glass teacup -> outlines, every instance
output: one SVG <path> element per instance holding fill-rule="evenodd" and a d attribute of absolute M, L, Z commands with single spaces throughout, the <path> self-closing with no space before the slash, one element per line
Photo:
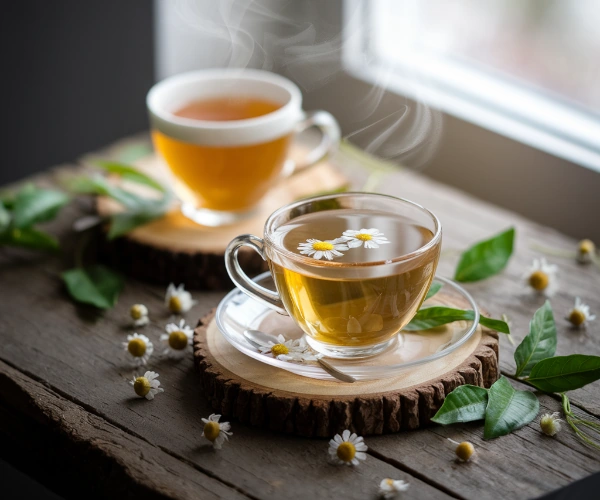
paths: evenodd
<path fill-rule="evenodd" d="M 435 273 L 441 246 L 441 225 L 436 216 L 416 203 L 385 195 L 362 193 L 346 193 L 311 198 L 293 203 L 277 210 L 265 222 L 264 239 L 251 235 L 240 235 L 230 243 L 225 254 L 225 263 L 231 279 L 243 292 L 283 314 L 289 315 L 306 334 L 307 341 L 312 348 L 330 357 L 343 358 L 359 358 L 377 354 L 391 345 L 399 331 L 413 318 L 424 300 Z M 267 261 L 278 292 L 259 286 L 243 272 L 237 259 L 237 252 L 241 246 L 250 246 Z"/>

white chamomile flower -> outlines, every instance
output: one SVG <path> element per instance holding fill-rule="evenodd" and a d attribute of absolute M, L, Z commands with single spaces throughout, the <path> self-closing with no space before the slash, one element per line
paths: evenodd
<path fill-rule="evenodd" d="M 581 302 L 580 298 L 578 296 L 575 301 L 575 305 L 567 314 L 566 319 L 576 327 L 585 327 L 587 322 L 596 319 L 596 316 L 590 313 L 589 306 Z"/>
<path fill-rule="evenodd" d="M 387 499 L 394 498 L 398 493 L 408 491 L 410 484 L 403 480 L 395 480 L 388 478 L 381 480 L 379 488 L 379 493 L 380 497 Z"/>
<path fill-rule="evenodd" d="M 221 415 L 211 414 L 208 419 L 201 418 L 205 425 L 203 430 L 202 437 L 204 437 L 213 443 L 214 449 L 221 449 L 224 441 L 228 440 L 228 437 L 232 435 L 230 431 L 231 426 L 229 422 L 218 423 Z"/>
<path fill-rule="evenodd" d="M 361 437 L 354 433 L 351 434 L 349 430 L 345 429 L 341 436 L 337 433 L 329 443 L 329 451 L 330 461 L 336 465 L 358 465 L 360 460 L 366 460 L 366 452 L 368 448 Z"/>
<path fill-rule="evenodd" d="M 149 321 L 148 314 L 148 310 L 146 306 L 142 304 L 136 304 L 131 307 L 130 312 L 130 316 L 133 321 L 133 325 L 136 327 L 147 325 Z"/>
<path fill-rule="evenodd" d="M 364 228 L 359 231 L 351 230 L 344 231 L 342 238 L 346 241 L 349 248 L 358 248 L 364 244 L 364 248 L 379 248 L 379 244 L 386 244 L 390 243 L 381 231 L 375 228 L 365 229 Z"/>
<path fill-rule="evenodd" d="M 159 387 L 161 382 L 158 380 L 159 374 L 152 371 L 146 371 L 143 376 L 136 376 L 129 382 L 133 387 L 136 394 L 141 397 L 144 397 L 149 400 L 152 400 L 157 393 L 164 392 L 164 389 Z"/>
<path fill-rule="evenodd" d="M 153 352 L 153 345 L 149 338 L 144 335 L 140 335 L 136 333 L 132 335 L 127 335 L 127 342 L 122 342 L 123 348 L 128 352 L 136 366 L 145 365 Z"/>
<path fill-rule="evenodd" d="M 270 342 L 260 345 L 259 350 L 262 354 L 270 354 L 275 358 L 282 361 L 293 361 L 298 362 L 311 361 L 315 361 L 316 357 L 312 353 L 303 338 L 294 340 L 286 340 L 282 335 L 278 336 L 279 343 Z"/>
<path fill-rule="evenodd" d="M 166 349 L 162 352 L 168 356 L 180 358 L 184 356 L 187 350 L 188 345 L 192 344 L 193 331 L 191 327 L 185 325 L 185 320 L 181 318 L 179 325 L 172 323 L 166 325 L 165 329 L 167 333 L 160 336 L 160 340 Z"/>
<path fill-rule="evenodd" d="M 172 282 L 168 287 L 165 298 L 165 305 L 172 313 L 177 314 L 184 313 L 190 310 L 191 308 L 197 301 L 193 300 L 191 294 L 185 290 L 183 283 L 176 288 Z"/>
<path fill-rule="evenodd" d="M 578 243 L 578 248 L 577 259 L 579 263 L 586 264 L 593 262 L 595 258 L 596 254 L 596 249 L 595 245 L 592 241 L 588 239 L 584 239 Z"/>
<path fill-rule="evenodd" d="M 547 264 L 545 257 L 540 259 L 534 259 L 532 266 L 527 272 L 524 277 L 528 286 L 538 293 L 550 296 L 556 291 L 557 285 L 557 280 L 556 276 L 558 269 L 556 265 Z"/>
<path fill-rule="evenodd" d="M 304 243 L 300 243 L 297 250 L 302 254 L 310 256 L 318 260 L 324 257 L 326 260 L 333 260 L 334 257 L 340 257 L 344 255 L 341 251 L 347 251 L 348 247 L 343 238 L 339 238 L 332 240 L 325 240 L 323 241 L 315 239 L 309 239 Z"/>
<path fill-rule="evenodd" d="M 561 429 L 561 419 L 559 419 L 559 412 L 555 412 L 551 414 L 545 414 L 541 417 L 540 422 L 540 426 L 543 433 L 549 436 L 555 436 Z"/>

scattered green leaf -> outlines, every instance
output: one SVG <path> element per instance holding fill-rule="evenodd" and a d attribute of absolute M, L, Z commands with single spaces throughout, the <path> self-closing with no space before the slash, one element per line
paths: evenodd
<path fill-rule="evenodd" d="M 474 320 L 474 312 L 471 310 L 464 310 L 438 306 L 420 309 L 410 322 L 402 329 L 405 331 L 415 331 L 426 330 L 456 321 L 465 320 Z M 480 314 L 480 324 L 499 332 L 508 334 L 510 333 L 508 324 L 503 321 L 484 317 Z"/>
<path fill-rule="evenodd" d="M 549 300 L 545 304 L 536 311 L 530 323 L 529 332 L 515 351 L 514 357 L 517 367 L 515 376 L 519 377 L 529 375 L 535 364 L 544 359 L 555 355 L 557 341 L 555 324 L 552 310 Z"/>
<path fill-rule="evenodd" d="M 472 282 L 482 280 L 494 275 L 501 271 L 507 264 L 512 254 L 515 234 L 515 228 L 510 229 L 490 239 L 478 243 L 463 253 L 457 267 L 454 278 L 457 282 Z"/>
<path fill-rule="evenodd" d="M 435 281 L 433 281 L 426 295 L 425 300 L 429 299 L 439 292 L 443 285 L 442 283 Z"/>
<path fill-rule="evenodd" d="M 69 197 L 60 191 L 34 188 L 27 186 L 18 193 L 15 199 L 13 209 L 13 226 L 18 229 L 29 227 L 35 224 L 48 221 L 54 219 L 60 209 L 69 202 Z"/>
<path fill-rule="evenodd" d="M 110 221 L 111 221 L 108 233 L 108 239 L 114 239 L 128 233 L 137 227 L 148 223 L 164 215 L 164 212 L 128 212 L 116 213 L 110 217 Z"/>
<path fill-rule="evenodd" d="M 72 192 L 80 194 L 90 194 L 103 196 L 107 196 L 118 202 L 126 208 L 132 210 L 142 210 L 149 207 L 156 203 L 156 200 L 145 199 L 121 188 L 114 186 L 103 177 L 99 175 L 91 177 L 84 177 L 82 176 L 69 179 L 67 186 Z"/>
<path fill-rule="evenodd" d="M 117 300 L 118 296 L 124 285 L 124 282 L 121 276 L 105 266 L 99 265 L 93 265 L 86 268 L 77 268 L 64 272 L 62 276 L 70 295 L 75 301 L 92 305 L 101 309 L 107 309 L 113 307 Z"/>
<path fill-rule="evenodd" d="M 92 163 L 107 171 L 118 175 L 125 179 L 148 186 L 163 193 L 166 192 L 166 188 L 154 179 L 143 173 L 131 166 L 123 163 L 109 161 L 99 160 Z"/>
<path fill-rule="evenodd" d="M 488 402 L 485 414 L 484 439 L 490 439 L 505 435 L 524 426 L 530 422 L 538 415 L 539 409 L 539 402 L 536 396 L 532 392 L 526 391 L 515 390 L 507 379 L 503 375 L 499 380 L 494 383 L 488 392 Z"/>
<path fill-rule="evenodd" d="M 468 385 L 464 385 L 456 388 L 446 397 L 442 406 L 431 420 L 435 422 L 444 425 L 460 422 L 466 422 L 484 419 L 488 400 L 487 390 L 478 386 Z"/>
<path fill-rule="evenodd" d="M 580 388 L 590 383 L 600 379 L 600 356 L 575 354 L 567 356 L 559 356 L 543 359 L 537 363 L 533 367 L 526 381 L 530 384 L 543 391 L 548 393 L 557 392 L 563 392 Z"/>
<path fill-rule="evenodd" d="M 2 202 L 0 202 L 0 234 L 1 234 L 9 227 L 11 220 L 11 215 L 9 211 L 7 210 Z"/>
<path fill-rule="evenodd" d="M 42 231 L 31 228 L 24 228 L 20 229 L 10 228 L 0 235 L 0 245 L 7 245 L 27 248 L 32 249 L 56 251 L 59 247 L 59 244 L 56 238 Z"/>

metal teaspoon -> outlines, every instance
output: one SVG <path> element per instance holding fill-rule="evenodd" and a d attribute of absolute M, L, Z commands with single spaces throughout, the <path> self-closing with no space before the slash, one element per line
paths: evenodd
<path fill-rule="evenodd" d="M 279 339 L 273 335 L 258 330 L 246 329 L 243 333 L 245 338 L 255 347 L 260 347 L 271 342 L 275 344 L 279 343 Z M 343 382 L 352 383 L 356 382 L 355 378 L 339 370 L 329 363 L 320 357 L 316 356 L 317 361 L 325 371 L 335 378 Z"/>

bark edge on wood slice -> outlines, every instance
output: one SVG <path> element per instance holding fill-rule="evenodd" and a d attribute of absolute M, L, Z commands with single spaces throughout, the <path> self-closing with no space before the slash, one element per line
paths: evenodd
<path fill-rule="evenodd" d="M 228 289 L 233 286 L 224 265 L 224 252 L 229 242 L 235 237 L 242 234 L 252 234 L 262 236 L 264 223 L 270 214 L 277 209 L 300 198 L 309 196 L 316 191 L 337 189 L 347 184 L 347 178 L 329 163 L 324 162 L 294 174 L 271 189 L 253 215 L 233 225 L 218 227 L 202 227 L 185 218 L 177 209 L 163 218 L 139 227 L 122 237 L 112 240 L 102 239 L 99 249 L 102 260 L 128 275 L 151 283 L 163 285 L 184 283 L 188 288 L 219 290 Z M 267 265 L 260 255 L 250 249 L 242 248 L 239 253 L 240 263 L 248 275 L 252 277 L 267 269 Z M 159 158 L 153 155 L 137 161 L 136 166 L 142 171 L 166 183 L 172 183 L 164 165 Z M 121 210 L 115 202 L 105 197 L 97 197 L 96 210 L 100 216 L 107 216 Z M 139 194 L 148 193 L 148 188 L 120 179 L 115 183 Z"/>
<path fill-rule="evenodd" d="M 482 327 L 479 342 L 471 353 L 456 367 L 444 374 L 420 384 L 391 391 L 339 396 L 323 395 L 305 395 L 262 386 L 244 379 L 223 367 L 215 358 L 208 348 L 207 331 L 214 317 L 214 310 L 200 320 L 194 334 L 194 364 L 199 374 L 200 388 L 216 412 L 249 425 L 306 437 L 330 437 L 347 429 L 362 435 L 377 435 L 417 429 L 431 424 L 431 419 L 441 406 L 447 394 L 460 385 L 470 384 L 488 388 L 499 378 L 498 357 L 498 333 Z"/>

